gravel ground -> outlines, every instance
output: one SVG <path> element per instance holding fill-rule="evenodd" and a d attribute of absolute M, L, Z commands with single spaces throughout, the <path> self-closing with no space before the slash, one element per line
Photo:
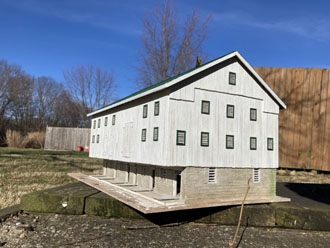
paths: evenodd
<path fill-rule="evenodd" d="M 16 217 L 12 217 L 1 223 L 0 230 L 0 247 L 34 247 L 38 248 L 45 247 L 146 247 L 227 247 L 235 232 L 235 227 L 231 226 L 189 224 L 160 227 L 156 226 L 151 223 L 144 220 L 112 219 L 106 219 L 97 217 L 54 215 L 56 214 L 34 215 L 22 214 Z M 330 232 L 319 232 L 269 228 L 257 228 L 249 227 L 244 230 L 242 227 L 240 234 L 244 233 L 238 247 L 297 247 L 301 248 L 308 247 L 329 247 Z"/>

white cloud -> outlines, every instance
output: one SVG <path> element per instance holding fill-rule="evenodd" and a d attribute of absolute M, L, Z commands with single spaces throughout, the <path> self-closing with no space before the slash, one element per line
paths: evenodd
<path fill-rule="evenodd" d="M 250 15 L 245 13 L 233 12 L 226 12 L 222 13 L 214 13 L 213 18 L 216 22 L 230 25 L 234 25 L 247 26 L 261 29 L 277 31 L 286 32 L 301 36 L 305 38 L 312 39 L 319 41 L 330 41 L 330 19 L 323 17 L 316 18 L 308 17 L 302 17 L 288 20 L 284 20 L 266 21 L 258 19 Z"/>

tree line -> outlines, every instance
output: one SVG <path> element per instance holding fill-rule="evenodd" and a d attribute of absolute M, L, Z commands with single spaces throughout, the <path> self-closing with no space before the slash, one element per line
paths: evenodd
<path fill-rule="evenodd" d="M 5 60 L 0 60 L 0 137 L 3 143 L 6 130 L 14 130 L 18 131 L 24 135 L 30 132 L 45 130 L 47 125 L 53 126 L 70 127 L 90 127 L 89 121 L 86 114 L 94 110 L 110 103 L 115 95 L 116 85 L 114 81 L 113 73 L 90 65 L 82 65 L 74 67 L 64 72 L 64 84 L 57 81 L 50 77 L 35 77 L 23 71 L 19 65 L 10 64 Z"/>

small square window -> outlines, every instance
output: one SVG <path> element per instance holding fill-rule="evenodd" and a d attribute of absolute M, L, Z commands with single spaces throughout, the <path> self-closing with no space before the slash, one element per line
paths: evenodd
<path fill-rule="evenodd" d="M 148 109 L 148 105 L 147 104 L 143 106 L 143 118 L 147 118 Z"/>
<path fill-rule="evenodd" d="M 99 143 L 100 139 L 99 135 L 97 135 L 96 143 Z"/>
<path fill-rule="evenodd" d="M 250 137 L 250 150 L 257 150 L 257 138 L 255 137 Z"/>
<path fill-rule="evenodd" d="M 250 120 L 253 121 L 257 121 L 257 109 L 253 108 L 251 108 L 250 111 Z"/>
<path fill-rule="evenodd" d="M 158 100 L 156 103 L 155 101 L 154 108 L 154 116 L 158 116 L 159 114 L 159 112 L 160 104 Z"/>
<path fill-rule="evenodd" d="M 146 129 L 142 129 L 141 137 L 141 141 L 144 142 L 146 141 L 146 136 L 147 130 Z"/>
<path fill-rule="evenodd" d="M 236 73 L 232 72 L 229 72 L 229 84 L 232 85 L 236 85 Z"/>
<path fill-rule="evenodd" d="M 159 129 L 158 127 L 154 127 L 153 134 L 153 141 L 158 141 Z"/>
<path fill-rule="evenodd" d="M 204 101 L 204 100 L 202 101 L 201 112 L 203 114 L 210 114 L 210 102 L 208 101 Z"/>
<path fill-rule="evenodd" d="M 178 130 L 177 130 L 177 137 L 176 144 L 181 146 L 185 146 L 186 142 L 186 131 Z"/>
<path fill-rule="evenodd" d="M 253 182 L 256 183 L 260 183 L 260 169 L 253 169 Z"/>
<path fill-rule="evenodd" d="M 234 118 L 234 113 L 235 109 L 234 105 L 227 105 L 227 109 L 226 112 L 227 118 Z"/>
<path fill-rule="evenodd" d="M 112 118 L 112 125 L 115 125 L 116 119 L 116 115 L 113 115 Z"/>
<path fill-rule="evenodd" d="M 93 135 L 92 138 L 92 143 L 95 143 L 95 135 Z"/>
<path fill-rule="evenodd" d="M 209 145 L 209 133 L 207 132 L 201 132 L 201 146 L 206 147 L 210 146 Z"/>
<path fill-rule="evenodd" d="M 101 124 L 101 119 L 98 119 L 98 128 L 100 128 Z"/>
<path fill-rule="evenodd" d="M 104 125 L 107 126 L 108 122 L 108 117 L 105 117 L 105 120 Z"/>
<path fill-rule="evenodd" d="M 229 149 L 234 149 L 234 135 L 226 135 L 226 148 Z"/>
<path fill-rule="evenodd" d="M 94 120 L 93 123 L 93 129 L 97 128 L 96 127 L 96 120 Z"/>
<path fill-rule="evenodd" d="M 271 150 L 272 151 L 274 149 L 273 144 L 273 138 L 267 138 L 267 150 Z"/>
<path fill-rule="evenodd" d="M 208 174 L 208 182 L 211 183 L 216 183 L 216 168 L 212 167 L 210 169 L 209 167 Z"/>

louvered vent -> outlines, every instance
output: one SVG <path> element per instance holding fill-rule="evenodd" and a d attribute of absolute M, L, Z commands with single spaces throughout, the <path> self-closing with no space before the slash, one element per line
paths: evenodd
<path fill-rule="evenodd" d="M 253 169 L 253 179 L 254 183 L 259 183 L 260 181 L 260 169 Z"/>
<path fill-rule="evenodd" d="M 209 168 L 208 178 L 208 182 L 211 183 L 215 183 L 216 181 L 216 169 L 214 168 Z"/>
<path fill-rule="evenodd" d="M 257 121 L 257 109 L 251 108 L 250 111 L 250 120 L 253 121 Z"/>
<path fill-rule="evenodd" d="M 208 101 L 202 101 L 202 108 L 201 112 L 204 114 L 209 114 L 210 112 L 210 102 Z"/>
<path fill-rule="evenodd" d="M 234 105 L 227 105 L 227 118 L 234 118 L 234 107 L 235 109 Z"/>

